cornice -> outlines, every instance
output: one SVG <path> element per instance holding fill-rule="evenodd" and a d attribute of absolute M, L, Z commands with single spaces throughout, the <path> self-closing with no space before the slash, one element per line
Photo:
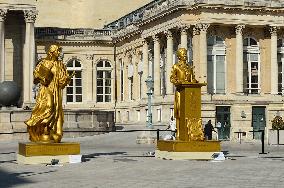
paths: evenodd
<path fill-rule="evenodd" d="M 134 49 L 138 50 L 136 49 L 138 48 L 142 48 L 143 44 L 144 39 L 143 41 L 143 39 L 139 40 L 138 40 L 134 42 L 126 43 L 123 45 L 116 48 L 118 49 L 116 49 L 118 54 L 121 53 L 125 52 L 126 51 L 130 51 Z M 139 49 L 138 51 L 140 51 Z"/>
<path fill-rule="evenodd" d="M 84 46 L 84 44 L 101 44 L 99 45 L 103 44 L 106 45 L 113 46 L 113 45 L 112 41 L 108 41 L 92 40 L 66 40 L 50 39 L 36 39 L 35 43 L 52 43 L 69 44 L 79 44 L 80 46 Z"/>
<path fill-rule="evenodd" d="M 157 34 L 166 32 L 171 29 L 178 28 L 189 28 L 190 26 L 189 24 L 185 23 L 180 18 L 176 18 L 162 23 L 151 28 L 144 30 L 141 35 L 143 39 L 144 38 L 147 38 Z"/>

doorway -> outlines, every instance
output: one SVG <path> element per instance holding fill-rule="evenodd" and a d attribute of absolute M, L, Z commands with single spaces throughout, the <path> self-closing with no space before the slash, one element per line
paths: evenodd
<path fill-rule="evenodd" d="M 217 106 L 216 109 L 216 126 L 218 130 L 218 139 L 221 140 L 229 140 L 230 138 L 230 130 L 231 126 L 230 121 L 230 107 L 228 106 Z"/>
<path fill-rule="evenodd" d="M 265 111 L 265 107 L 252 107 L 252 121 L 253 131 L 265 130 L 266 124 Z M 259 140 L 260 138 L 261 140 L 261 132 L 254 132 L 253 135 L 253 139 Z"/>

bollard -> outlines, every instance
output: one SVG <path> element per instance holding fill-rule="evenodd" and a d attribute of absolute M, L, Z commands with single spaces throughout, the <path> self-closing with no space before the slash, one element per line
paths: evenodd
<path fill-rule="evenodd" d="M 261 136 L 262 148 L 262 152 L 258 154 L 268 154 L 264 152 L 264 130 L 260 130 L 260 131 L 262 135 Z"/>
<path fill-rule="evenodd" d="M 159 139 L 159 129 L 157 129 L 157 142 Z"/>

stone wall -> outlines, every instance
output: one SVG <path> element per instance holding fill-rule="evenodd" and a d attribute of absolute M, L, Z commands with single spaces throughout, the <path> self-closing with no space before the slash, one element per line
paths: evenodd
<path fill-rule="evenodd" d="M 65 110 L 64 115 L 64 137 L 71 137 L 92 135 L 104 133 L 102 132 L 90 132 L 93 131 L 108 131 L 115 130 L 114 119 L 114 112 L 110 111 L 83 110 Z M 11 109 L 7 108 L 0 111 L 0 140 L 15 139 L 28 139 L 28 135 L 26 132 L 27 128 L 23 121 L 27 120 L 31 114 L 31 110 Z M 83 132 L 85 131 L 91 131 L 89 132 Z"/>

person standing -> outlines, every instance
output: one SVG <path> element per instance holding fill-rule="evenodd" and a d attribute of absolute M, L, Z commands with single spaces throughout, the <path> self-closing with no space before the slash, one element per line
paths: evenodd
<path fill-rule="evenodd" d="M 175 140 L 176 128 L 176 121 L 173 116 L 172 116 L 170 120 L 169 125 L 167 129 L 170 129 L 171 131 L 171 136 L 173 140 Z"/>
<path fill-rule="evenodd" d="M 205 124 L 204 131 L 206 140 L 212 140 L 212 131 L 216 132 L 217 133 L 214 129 L 213 124 L 212 126 L 211 121 L 210 119 L 206 125 Z"/>

